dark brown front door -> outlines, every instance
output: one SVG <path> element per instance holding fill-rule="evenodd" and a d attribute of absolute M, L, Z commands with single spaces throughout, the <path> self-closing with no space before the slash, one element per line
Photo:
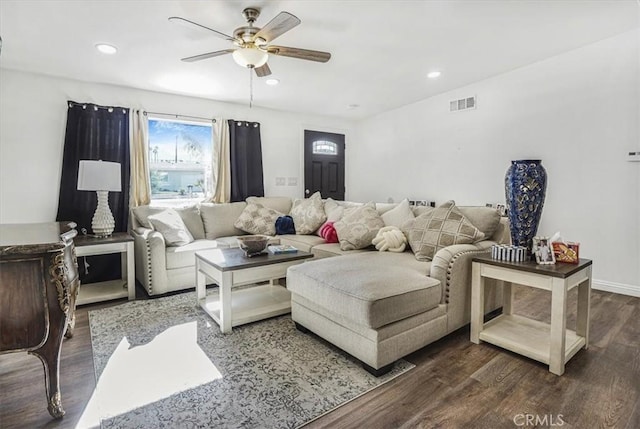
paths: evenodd
<path fill-rule="evenodd" d="M 331 197 L 336 200 L 344 200 L 345 190 L 345 136 L 341 134 L 305 130 L 304 136 L 305 152 L 304 150 L 305 170 L 305 197 L 308 197 L 317 191 L 320 191 L 323 198 Z"/>

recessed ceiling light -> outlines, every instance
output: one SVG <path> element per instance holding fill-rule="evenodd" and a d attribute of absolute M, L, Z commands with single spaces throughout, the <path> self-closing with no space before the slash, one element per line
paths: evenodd
<path fill-rule="evenodd" d="M 441 74 L 441 72 L 439 71 L 431 71 L 433 72 L 429 72 L 427 75 L 428 78 L 433 79 L 438 78 Z"/>
<path fill-rule="evenodd" d="M 355 109 L 361 106 L 358 104 L 350 104 L 346 107 L 349 109 Z"/>
<path fill-rule="evenodd" d="M 98 51 L 104 54 L 108 54 L 111 55 L 116 53 L 118 49 L 114 46 L 108 44 L 104 44 L 102 43 L 100 44 L 96 44 L 95 46 Z"/>
<path fill-rule="evenodd" d="M 272 78 L 270 79 L 268 79 L 264 82 L 268 85 L 274 86 L 279 84 L 280 81 L 278 79 Z"/>

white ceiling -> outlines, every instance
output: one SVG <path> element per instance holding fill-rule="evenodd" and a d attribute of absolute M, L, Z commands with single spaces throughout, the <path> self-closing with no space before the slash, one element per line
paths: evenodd
<path fill-rule="evenodd" d="M 230 43 L 203 30 L 190 29 L 168 22 L 169 16 L 181 16 L 228 34 L 243 24 L 242 9 L 251 6 L 262 9 L 255 26 L 262 27 L 280 11 L 288 11 L 301 19 L 302 23 L 276 40 L 275 44 L 332 52 L 332 60 L 324 64 L 270 55 L 269 63 L 273 76 L 282 82 L 276 87 L 267 86 L 262 78 L 254 78 L 254 106 L 351 118 L 363 118 L 404 105 L 640 27 L 639 0 L 585 1 L 572 0 L 426 1 L 336 1 L 320 0 L 276 1 L 254 0 L 205 1 L 147 0 L 58 1 L 0 0 L 0 32 L 3 42 L 0 64 L 3 68 L 36 72 L 94 82 L 98 82 L 245 104 L 249 96 L 249 71 L 235 64 L 230 55 L 193 63 L 183 63 L 180 58 L 232 47 Z M 118 55 L 106 56 L 93 49 L 98 42 L 111 43 L 119 48 Z M 443 75 L 437 80 L 426 79 L 426 73 L 440 69 Z"/>

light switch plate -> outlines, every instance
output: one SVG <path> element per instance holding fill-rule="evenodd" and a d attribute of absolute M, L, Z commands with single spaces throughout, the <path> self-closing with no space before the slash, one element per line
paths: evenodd
<path fill-rule="evenodd" d="M 278 186 L 285 186 L 285 178 L 283 177 L 276 177 L 275 180 L 275 185 Z"/>
<path fill-rule="evenodd" d="M 288 177 L 287 180 L 287 185 L 290 186 L 297 186 L 298 182 L 298 178 L 296 177 Z"/>

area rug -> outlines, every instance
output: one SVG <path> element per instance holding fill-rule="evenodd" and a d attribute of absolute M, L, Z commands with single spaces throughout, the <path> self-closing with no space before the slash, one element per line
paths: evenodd
<path fill-rule="evenodd" d="M 96 389 L 79 423 L 82 427 L 126 428 L 296 428 L 408 371 L 415 366 L 403 360 L 397 362 L 391 372 L 382 377 L 376 378 L 364 370 L 355 359 L 315 336 L 298 332 L 288 315 L 233 328 L 232 334 L 221 334 L 217 324 L 196 305 L 194 292 L 169 297 L 126 303 L 121 305 L 89 312 L 91 336 L 96 376 Z"/>

